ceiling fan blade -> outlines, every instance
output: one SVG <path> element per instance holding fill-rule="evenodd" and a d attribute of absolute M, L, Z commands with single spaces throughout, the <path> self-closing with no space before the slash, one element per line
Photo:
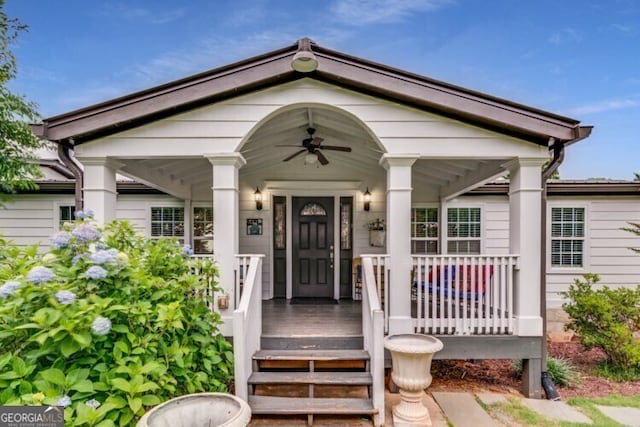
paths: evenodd
<path fill-rule="evenodd" d="M 288 161 L 305 152 L 307 152 L 307 150 L 305 149 L 303 149 L 284 159 L 283 162 L 284 162 Z"/>
<path fill-rule="evenodd" d="M 320 145 L 324 139 L 319 137 L 313 137 L 312 141 L 311 139 L 311 144 L 315 145 L 316 146 L 320 146 Z"/>
<path fill-rule="evenodd" d="M 317 151 L 313 152 L 317 155 L 319 162 L 323 165 L 325 165 L 329 163 L 329 161 L 324 155 L 322 152 L 317 150 Z"/>
<path fill-rule="evenodd" d="M 323 145 L 321 148 L 324 150 L 330 150 L 346 152 L 351 152 L 352 150 L 350 147 L 336 146 Z"/>

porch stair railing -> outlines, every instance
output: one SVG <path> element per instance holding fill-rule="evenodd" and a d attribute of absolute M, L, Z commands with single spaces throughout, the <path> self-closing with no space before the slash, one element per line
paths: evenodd
<path fill-rule="evenodd" d="M 248 380 L 252 370 L 252 357 L 260 348 L 260 342 L 262 331 L 262 269 L 263 255 L 252 255 L 250 256 L 240 256 L 239 264 L 243 270 L 237 270 L 236 295 L 240 295 L 239 300 L 233 315 L 235 393 L 239 397 L 248 400 Z M 241 277 L 242 281 L 237 280 Z M 238 271 L 242 272 L 241 276 Z"/>
<path fill-rule="evenodd" d="M 380 268 L 384 266 L 381 259 L 376 257 L 376 264 L 379 268 L 374 273 L 374 262 L 371 257 L 362 257 L 363 275 L 362 324 L 364 348 L 370 355 L 370 369 L 372 377 L 372 401 L 374 408 L 379 411 L 374 425 L 384 425 L 385 421 L 384 400 L 384 350 L 385 318 L 378 295 L 383 293 L 379 286 L 382 274 L 386 274 L 386 269 Z"/>

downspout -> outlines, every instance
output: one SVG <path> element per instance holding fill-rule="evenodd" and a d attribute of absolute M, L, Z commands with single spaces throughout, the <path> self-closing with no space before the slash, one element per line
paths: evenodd
<path fill-rule="evenodd" d="M 546 265 L 547 237 L 547 182 L 550 178 L 557 170 L 564 160 L 566 146 L 582 140 L 588 137 L 592 133 L 593 126 L 582 126 L 576 125 L 574 129 L 574 139 L 564 141 L 560 141 L 550 136 L 548 145 L 553 151 L 553 155 L 551 163 L 542 171 L 541 178 L 542 182 L 541 203 L 541 253 L 540 260 L 541 284 L 540 288 L 541 314 L 543 325 L 542 329 L 543 335 L 541 352 L 542 368 L 541 382 L 548 400 L 559 400 L 560 396 L 547 372 L 547 363 L 548 351 L 547 346 L 546 277 L 547 270 Z"/>
<path fill-rule="evenodd" d="M 73 174 L 75 181 L 75 188 L 74 192 L 75 196 L 75 211 L 79 211 L 83 209 L 84 202 L 83 199 L 83 171 L 71 157 L 71 153 L 72 149 L 68 146 L 58 142 L 58 153 L 59 157 L 63 163 Z"/>
<path fill-rule="evenodd" d="M 560 400 L 560 396 L 555 387 L 552 380 L 547 371 L 547 359 L 548 355 L 547 342 L 546 283 L 546 275 L 547 271 L 546 264 L 547 238 L 547 182 L 556 171 L 563 161 L 565 153 L 565 144 L 552 138 L 548 141 L 553 151 L 553 158 L 549 165 L 542 171 L 541 214 L 541 226 L 540 281 L 540 302 L 542 321 L 542 337 L 541 360 L 542 366 L 541 383 L 548 400 Z"/>

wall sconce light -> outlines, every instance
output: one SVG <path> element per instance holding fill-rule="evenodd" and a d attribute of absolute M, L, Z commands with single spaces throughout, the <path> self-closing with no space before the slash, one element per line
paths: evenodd
<path fill-rule="evenodd" d="M 229 308 L 229 295 L 227 294 L 223 294 L 225 295 L 220 295 L 217 300 L 218 309 L 221 310 L 225 310 Z"/>
<path fill-rule="evenodd" d="M 368 189 L 368 186 L 363 194 L 364 206 L 364 211 L 370 211 L 371 194 Z"/>
<path fill-rule="evenodd" d="M 254 198 L 256 203 L 256 210 L 262 210 L 262 194 L 257 186 L 254 194 Z"/>

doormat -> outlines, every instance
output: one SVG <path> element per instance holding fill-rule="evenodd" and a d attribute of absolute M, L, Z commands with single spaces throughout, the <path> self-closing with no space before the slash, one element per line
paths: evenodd
<path fill-rule="evenodd" d="M 295 297 L 290 300 L 290 304 L 295 305 L 303 305 L 301 304 L 310 305 L 327 305 L 338 304 L 338 301 L 332 298 L 311 298 L 299 297 Z"/>

